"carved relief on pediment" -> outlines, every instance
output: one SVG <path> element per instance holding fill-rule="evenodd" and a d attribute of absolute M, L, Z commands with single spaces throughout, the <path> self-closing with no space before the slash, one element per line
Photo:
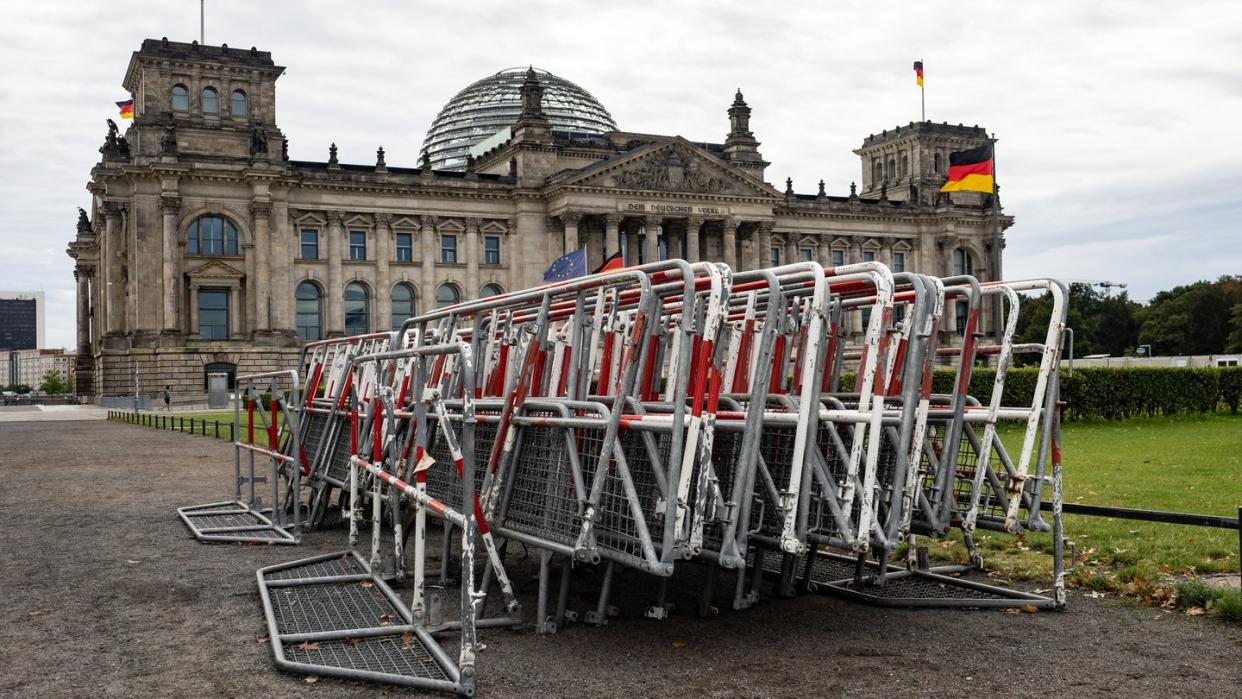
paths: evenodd
<path fill-rule="evenodd" d="M 727 173 L 699 159 L 671 148 L 660 151 L 627 166 L 611 176 L 611 186 L 626 189 L 684 192 L 715 194 L 745 194 L 742 188 Z"/>

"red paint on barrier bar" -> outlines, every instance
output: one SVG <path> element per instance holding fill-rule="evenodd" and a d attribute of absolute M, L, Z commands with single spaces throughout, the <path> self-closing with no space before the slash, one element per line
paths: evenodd
<path fill-rule="evenodd" d="M 278 405 L 277 400 L 274 396 L 271 400 L 271 408 L 269 416 L 268 436 L 269 442 L 269 447 L 273 450 L 278 449 L 277 426 L 276 424 L 278 412 Z"/>
<path fill-rule="evenodd" d="M 962 348 L 957 393 L 964 396 L 968 393 L 973 370 L 973 359 L 974 347 L 976 343 L 975 334 L 978 322 L 978 309 L 973 307 L 969 310 Z"/>
<path fill-rule="evenodd" d="M 611 369 L 613 349 L 615 338 L 614 332 L 606 332 L 603 339 L 603 347 L 598 384 L 596 390 L 598 394 L 603 395 L 607 393 L 609 384 L 611 377 Z"/>
<path fill-rule="evenodd" d="M 781 384 L 784 365 L 785 337 L 782 335 L 776 338 L 775 346 L 773 354 L 773 363 L 769 383 L 769 393 L 782 394 L 783 392 Z"/>
<path fill-rule="evenodd" d="M 891 396 L 895 396 L 900 393 L 902 385 L 902 371 L 905 361 L 908 341 L 904 338 L 899 341 L 896 351 L 896 356 L 893 367 L 893 371 L 888 388 L 887 395 Z"/>
<path fill-rule="evenodd" d="M 254 446 L 254 401 L 248 398 L 247 400 L 248 439 L 248 443 Z"/>
<path fill-rule="evenodd" d="M 357 454 L 358 428 L 358 416 L 357 411 L 349 411 L 350 427 L 350 455 Z"/>
<path fill-rule="evenodd" d="M 343 385 L 341 389 L 337 407 L 338 411 L 343 410 L 352 385 L 352 380 L 353 372 L 351 371 L 346 374 Z"/>
<path fill-rule="evenodd" d="M 888 348 L 890 343 L 890 339 L 887 332 L 882 332 L 877 350 L 877 371 L 883 371 L 886 361 Z M 885 392 L 885 384 L 881 373 L 880 379 L 873 382 L 873 397 L 882 398 Z M 889 327 L 891 319 L 891 307 L 884 307 L 881 317 L 881 327 L 885 328 Z M 882 399 L 879 404 L 882 405 Z"/>
<path fill-rule="evenodd" d="M 307 407 L 311 405 L 317 393 L 321 379 L 323 366 L 322 364 L 317 364 L 305 397 L 304 403 Z"/>
<path fill-rule="evenodd" d="M 372 448 L 372 459 L 378 464 L 381 460 L 382 439 L 381 435 L 382 429 L 382 407 L 380 397 L 375 397 L 372 402 L 372 429 L 373 433 Z"/>
<path fill-rule="evenodd" d="M 755 323 L 752 317 L 745 322 L 742 332 L 731 391 L 737 393 L 746 392 L 749 384 L 749 370 L 751 350 L 753 339 L 753 332 Z"/>
<path fill-rule="evenodd" d="M 821 382 L 821 391 L 825 392 L 829 392 L 831 388 L 832 377 L 837 359 L 837 353 L 839 345 L 839 329 L 837 323 L 834 321 L 828 324 L 828 340 Z"/>
<path fill-rule="evenodd" d="M 648 341 L 648 350 L 646 356 L 646 361 L 643 368 L 643 373 L 642 388 L 640 394 L 643 401 L 655 401 L 658 396 L 655 388 L 658 338 L 653 335 Z"/>

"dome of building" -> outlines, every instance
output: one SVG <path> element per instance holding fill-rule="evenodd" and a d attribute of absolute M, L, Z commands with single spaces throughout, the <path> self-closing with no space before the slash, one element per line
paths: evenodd
<path fill-rule="evenodd" d="M 520 89 L 528 69 L 524 66 L 500 71 L 470 85 L 458 93 L 442 108 L 433 122 L 424 141 L 422 152 L 434 170 L 463 170 L 470 148 L 488 139 L 515 123 L 522 111 Z M 541 69 L 534 69 L 543 90 L 543 110 L 553 129 L 581 133 L 600 134 L 618 129 L 607 109 L 588 92 L 575 84 Z"/>

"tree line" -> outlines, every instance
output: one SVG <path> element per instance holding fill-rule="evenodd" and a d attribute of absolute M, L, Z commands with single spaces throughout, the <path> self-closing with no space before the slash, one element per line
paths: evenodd
<path fill-rule="evenodd" d="M 1115 356 L 1137 356 L 1139 346 L 1150 346 L 1150 356 L 1170 356 L 1242 353 L 1242 275 L 1221 276 L 1217 281 L 1201 281 L 1159 292 L 1147 303 L 1134 302 L 1124 291 L 1116 295 L 1107 295 L 1088 284 L 1075 283 L 1070 286 L 1067 325 L 1074 330 L 1074 354 L 1079 357 L 1095 354 Z M 1017 333 L 1021 342 L 1042 342 L 1051 312 L 1051 295 L 1040 297 L 1024 297 L 1021 303 Z"/>

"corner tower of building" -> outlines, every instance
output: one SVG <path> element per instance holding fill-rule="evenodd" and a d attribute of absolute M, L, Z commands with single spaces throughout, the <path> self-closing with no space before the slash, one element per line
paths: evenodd
<path fill-rule="evenodd" d="M 916 122 L 866 137 L 861 147 L 853 152 L 860 157 L 862 170 L 862 196 L 883 196 L 890 200 L 934 203 L 936 196 L 947 175 L 949 153 L 984 145 L 990 140 L 984 127 Z M 978 194 L 960 193 L 953 195 L 955 200 L 977 202 L 980 198 Z"/>

